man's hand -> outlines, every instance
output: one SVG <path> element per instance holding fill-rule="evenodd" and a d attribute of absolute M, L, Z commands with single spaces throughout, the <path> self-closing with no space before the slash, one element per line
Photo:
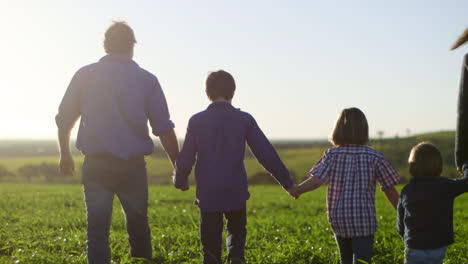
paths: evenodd
<path fill-rule="evenodd" d="M 457 170 L 460 174 L 464 175 L 463 174 L 462 168 L 457 166 Z"/>
<path fill-rule="evenodd" d="M 74 173 L 75 168 L 74 165 L 73 157 L 72 157 L 69 145 L 70 139 L 71 127 L 67 128 L 60 128 L 58 129 L 59 151 L 60 155 L 59 166 L 59 170 L 62 175 L 67 176 L 72 176 Z"/>
<path fill-rule="evenodd" d="M 71 176 L 74 174 L 75 170 L 74 161 L 71 154 L 60 155 L 59 168 L 59 170 L 62 175 L 67 176 Z"/>

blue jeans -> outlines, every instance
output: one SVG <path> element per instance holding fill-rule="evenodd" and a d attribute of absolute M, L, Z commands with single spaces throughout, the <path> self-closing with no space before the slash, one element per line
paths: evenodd
<path fill-rule="evenodd" d="M 150 232 L 147 215 L 148 193 L 148 188 L 145 161 L 143 157 L 136 158 L 129 160 L 125 160 L 110 156 L 86 156 L 83 165 L 83 179 L 84 193 L 87 212 L 87 255 L 89 264 L 108 264 L 111 260 L 111 253 L 109 245 L 109 232 L 110 228 L 114 195 L 117 195 L 119 199 L 126 218 L 126 224 L 132 257 L 152 259 L 152 250 Z"/>
<path fill-rule="evenodd" d="M 373 251 L 374 236 L 372 234 L 371 236 L 361 237 L 346 238 L 342 238 L 338 236 L 335 236 L 336 241 L 339 249 L 341 264 L 359 264 L 366 263 L 370 264 L 372 259 Z"/>
<path fill-rule="evenodd" d="M 409 264 L 443 264 L 447 249 L 447 247 L 443 247 L 443 248 L 427 250 L 423 250 L 407 248 L 405 254 L 406 262 L 404 263 Z"/>
<path fill-rule="evenodd" d="M 242 209 L 237 211 L 221 212 L 200 212 L 200 229 L 201 241 L 203 248 L 203 264 L 219 264 L 223 263 L 221 259 L 222 247 L 223 215 L 226 217 L 227 231 L 226 241 L 229 257 L 230 259 L 237 258 L 244 261 L 244 252 L 246 240 L 246 233 L 247 235 L 246 226 L 247 222 L 246 215 L 246 209 Z"/>

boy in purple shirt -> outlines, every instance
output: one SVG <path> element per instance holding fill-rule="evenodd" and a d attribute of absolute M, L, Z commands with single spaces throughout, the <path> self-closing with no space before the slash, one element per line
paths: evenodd
<path fill-rule="evenodd" d="M 246 238 L 246 202 L 249 198 L 247 174 L 243 163 L 244 158 L 246 142 L 257 159 L 286 190 L 294 186 L 294 182 L 290 176 L 288 170 L 279 157 L 274 148 L 263 133 L 252 116 L 233 107 L 231 102 L 235 89 L 235 82 L 232 76 L 226 72 L 221 70 L 210 73 L 206 81 L 206 94 L 212 102 L 206 110 L 192 116 L 189 122 L 183 148 L 176 162 L 176 170 L 174 180 L 175 187 L 184 190 L 188 189 L 188 177 L 195 163 L 195 174 L 197 189 L 197 204 L 200 209 L 200 231 L 204 257 L 204 264 L 221 263 L 223 215 L 227 218 L 227 245 L 230 263 L 244 263 L 244 250 Z"/>

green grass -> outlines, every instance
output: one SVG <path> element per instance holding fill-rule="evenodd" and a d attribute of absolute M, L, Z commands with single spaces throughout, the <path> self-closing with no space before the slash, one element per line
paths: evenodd
<path fill-rule="evenodd" d="M 0 192 L 0 263 L 31 263 L 35 264 L 86 263 L 86 224 L 85 211 L 81 185 L 11 184 L 1 184 Z M 278 186 L 254 186 L 250 188 L 252 196 L 248 203 L 248 226 L 247 259 L 250 264 L 287 263 L 338 264 L 337 249 L 327 221 L 325 204 L 326 188 L 321 188 L 314 192 L 303 195 L 299 200 L 294 201 Z M 149 212 L 155 263 L 200 263 L 201 257 L 198 230 L 198 209 L 193 205 L 194 193 L 193 187 L 189 192 L 181 192 L 168 186 L 152 186 L 150 190 Z M 386 264 L 403 263 L 404 245 L 395 230 L 395 212 L 379 190 L 377 193 L 377 210 L 379 229 L 376 235 L 373 263 Z M 445 263 L 452 264 L 468 263 L 468 254 L 465 247 L 465 242 L 468 238 L 468 213 L 466 209 L 468 194 L 457 199 L 455 209 L 455 220 L 456 243 L 449 247 L 448 255 Z M 129 252 L 123 216 L 116 198 L 110 239 L 114 263 L 135 263 L 128 258 Z"/>

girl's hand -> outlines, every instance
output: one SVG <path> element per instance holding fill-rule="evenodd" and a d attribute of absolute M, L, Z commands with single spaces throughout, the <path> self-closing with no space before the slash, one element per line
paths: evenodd
<path fill-rule="evenodd" d="M 286 189 L 286 190 L 289 194 L 291 196 L 295 199 L 298 199 L 300 197 L 300 193 L 301 194 L 299 189 L 297 185 L 293 185 L 293 186 Z"/>

